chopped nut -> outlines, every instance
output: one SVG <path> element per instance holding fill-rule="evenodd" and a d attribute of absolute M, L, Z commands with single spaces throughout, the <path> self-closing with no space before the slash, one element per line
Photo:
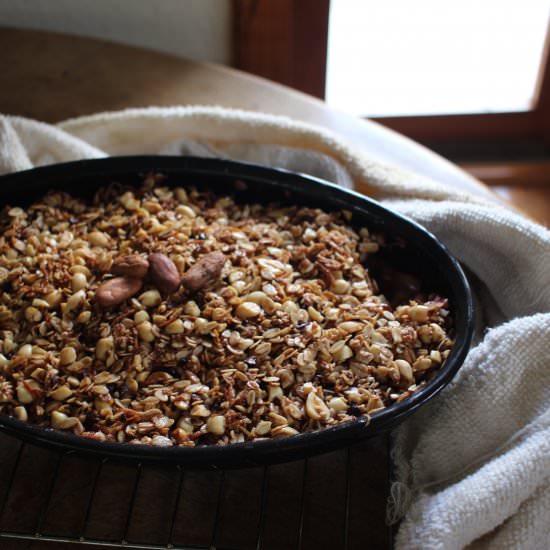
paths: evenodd
<path fill-rule="evenodd" d="M 350 283 L 347 281 L 343 279 L 338 279 L 334 281 L 334 282 L 331 286 L 330 290 L 336 294 L 344 294 L 348 292 L 350 287 Z"/>
<path fill-rule="evenodd" d="M 347 403 L 345 401 L 342 397 L 335 397 L 331 399 L 330 399 L 328 403 L 328 407 L 333 410 L 341 412 L 342 411 L 347 411 L 348 407 Z"/>
<path fill-rule="evenodd" d="M 147 311 L 143 310 L 136 312 L 134 316 L 134 321 L 136 325 L 137 325 L 145 321 L 150 321 L 150 317 Z"/>
<path fill-rule="evenodd" d="M 271 430 L 272 423 L 269 421 L 261 421 L 256 425 L 255 430 L 256 434 L 261 436 L 264 435 L 268 434 Z"/>
<path fill-rule="evenodd" d="M 144 321 L 137 326 L 138 331 L 140 339 L 146 342 L 151 342 L 155 340 L 155 335 L 153 331 L 153 325 L 148 321 Z"/>
<path fill-rule="evenodd" d="M 209 432 L 218 435 L 223 435 L 225 432 L 225 427 L 226 421 L 224 416 L 219 415 L 215 415 L 209 417 L 207 421 L 207 428 Z"/>
<path fill-rule="evenodd" d="M 62 385 L 57 388 L 57 389 L 50 393 L 50 397 L 51 397 L 57 401 L 63 401 L 72 395 L 72 390 L 66 385 Z"/>
<path fill-rule="evenodd" d="M 346 321 L 339 324 L 338 327 L 348 333 L 352 333 L 360 331 L 364 328 L 364 324 L 360 322 L 350 321 Z"/>
<path fill-rule="evenodd" d="M 306 411 L 309 417 L 315 420 L 325 420 L 330 417 L 330 413 L 329 409 L 322 399 L 318 396 L 313 391 L 308 394 L 306 402 Z"/>
<path fill-rule="evenodd" d="M 139 302 L 145 307 L 152 307 L 156 306 L 162 302 L 162 298 L 158 290 L 154 289 L 155 290 L 150 290 L 143 293 L 138 297 Z"/>
<path fill-rule="evenodd" d="M 85 274 L 78 272 L 74 274 L 73 275 L 71 279 L 72 289 L 75 293 L 76 292 L 87 287 L 88 282 Z"/>
<path fill-rule="evenodd" d="M 414 371 L 423 371 L 428 369 L 432 367 L 432 362 L 430 358 L 428 357 L 420 357 L 413 363 L 413 367 Z"/>
<path fill-rule="evenodd" d="M 181 319 L 177 319 L 169 323 L 165 328 L 166 332 L 169 334 L 182 334 L 185 330 L 183 322 Z"/>
<path fill-rule="evenodd" d="M 76 360 L 77 356 L 76 351 L 73 347 L 67 346 L 62 349 L 60 353 L 60 357 L 59 357 L 61 365 L 67 365 L 72 363 Z"/>
<path fill-rule="evenodd" d="M 399 359 L 394 362 L 398 368 L 400 374 L 404 381 L 407 387 L 413 384 L 414 380 L 413 371 L 411 366 L 408 362 L 404 360 Z"/>
<path fill-rule="evenodd" d="M 25 317 L 28 321 L 33 322 L 37 322 L 41 321 L 42 317 L 42 313 L 36 308 L 32 306 L 30 306 L 26 308 L 25 313 Z"/>
<path fill-rule="evenodd" d="M 34 400 L 33 396 L 25 384 L 22 382 L 17 385 L 16 392 L 18 401 L 23 404 L 31 404 Z"/>
<path fill-rule="evenodd" d="M 18 406 L 14 408 L 14 414 L 16 418 L 24 422 L 28 420 L 28 415 L 26 409 L 22 406 Z"/>
<path fill-rule="evenodd" d="M 420 322 L 424 322 L 428 320 L 429 310 L 426 306 L 422 305 L 417 305 L 409 308 L 409 314 L 412 320 Z"/>
<path fill-rule="evenodd" d="M 96 356 L 99 360 L 105 361 L 110 353 L 112 353 L 114 349 L 114 341 L 112 336 L 99 339 L 97 343 L 95 352 Z"/>
<path fill-rule="evenodd" d="M 73 417 L 69 417 L 65 414 L 61 412 L 57 411 L 53 411 L 51 414 L 51 420 L 52 426 L 56 429 L 62 429 L 62 430 L 74 428 L 79 423 L 78 419 Z"/>
<path fill-rule="evenodd" d="M 262 312 L 262 308 L 254 302 L 244 302 L 237 307 L 236 314 L 239 318 L 243 319 L 247 319 L 259 316 Z"/>
<path fill-rule="evenodd" d="M 65 312 L 68 313 L 78 308 L 82 304 L 86 297 L 85 290 L 79 290 L 70 296 L 65 305 Z"/>
<path fill-rule="evenodd" d="M 94 231 L 88 235 L 88 241 L 94 246 L 106 248 L 109 247 L 110 241 L 109 237 L 105 233 L 98 231 Z"/>

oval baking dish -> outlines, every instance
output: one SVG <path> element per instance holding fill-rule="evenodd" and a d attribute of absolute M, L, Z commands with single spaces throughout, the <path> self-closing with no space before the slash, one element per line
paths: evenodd
<path fill-rule="evenodd" d="M 373 436 L 394 426 L 424 404 L 448 384 L 462 364 L 470 345 L 474 321 L 472 297 L 464 272 L 442 243 L 424 228 L 364 196 L 313 177 L 281 170 L 223 160 L 186 157 L 149 156 L 133 156 L 80 161 L 43 167 L 0 177 L 0 204 L 9 204 L 23 207 L 51 190 L 63 190 L 80 197 L 91 197 L 98 188 L 115 181 L 127 185 L 138 186 L 144 174 L 157 171 L 167 177 L 163 185 L 189 185 L 219 193 L 234 194 L 237 200 L 266 203 L 274 201 L 330 210 L 346 210 L 352 212 L 352 226 L 365 226 L 400 243 L 397 251 L 384 252 L 383 261 L 400 272 L 411 272 L 420 277 L 426 288 L 448 298 L 454 331 L 455 344 L 447 360 L 428 383 L 409 397 L 372 415 L 369 422 L 364 418 L 323 429 L 280 439 L 253 441 L 222 446 L 172 447 L 168 448 L 97 441 L 67 433 L 25 423 L 5 415 L 0 415 L 0 429 L 32 442 L 119 459 L 142 461 L 175 462 L 186 466 L 207 468 L 254 465 L 295 459 L 345 446 L 361 438 Z"/>

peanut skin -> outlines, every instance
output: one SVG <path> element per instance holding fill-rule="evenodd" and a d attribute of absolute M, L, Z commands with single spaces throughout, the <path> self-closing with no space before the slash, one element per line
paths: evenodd
<path fill-rule="evenodd" d="M 142 279 L 145 277 L 149 269 L 149 262 L 144 258 L 138 255 L 133 254 L 119 257 L 114 260 L 112 265 L 111 272 L 116 275 Z"/>
<path fill-rule="evenodd" d="M 102 307 L 111 307 L 119 304 L 131 297 L 141 290 L 143 283 L 142 279 L 126 277 L 115 277 L 99 286 L 96 291 L 96 295 L 97 303 Z"/>
<path fill-rule="evenodd" d="M 215 281 L 219 277 L 224 266 L 228 258 L 222 252 L 213 252 L 205 255 L 192 266 L 183 276 L 181 282 L 188 290 L 195 292 L 207 286 Z"/>
<path fill-rule="evenodd" d="M 159 290 L 165 294 L 169 294 L 174 292 L 180 287 L 180 276 L 177 268 L 173 261 L 164 254 L 155 253 L 148 256 L 149 268 L 149 275 L 152 281 Z"/>

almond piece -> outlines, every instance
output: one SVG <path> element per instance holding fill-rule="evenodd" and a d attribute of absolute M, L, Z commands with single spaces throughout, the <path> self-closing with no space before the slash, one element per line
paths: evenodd
<path fill-rule="evenodd" d="M 155 253 L 148 256 L 149 266 L 149 273 L 152 281 L 161 292 L 168 294 L 175 292 L 180 287 L 180 276 L 177 268 L 173 261 L 164 254 Z"/>
<path fill-rule="evenodd" d="M 111 268 L 111 272 L 116 275 L 141 279 L 145 277 L 149 269 L 149 262 L 144 258 L 138 255 L 133 254 L 119 257 L 114 260 Z"/>
<path fill-rule="evenodd" d="M 213 252 L 207 254 L 197 261 L 183 276 L 181 280 L 182 284 L 189 290 L 195 292 L 207 286 L 215 281 L 219 277 L 224 266 L 228 258 L 222 252 Z"/>
<path fill-rule="evenodd" d="M 143 283 L 142 279 L 126 277 L 115 277 L 99 286 L 96 291 L 96 295 L 97 303 L 102 307 L 109 307 L 117 305 L 123 302 L 134 295 L 141 290 Z"/>

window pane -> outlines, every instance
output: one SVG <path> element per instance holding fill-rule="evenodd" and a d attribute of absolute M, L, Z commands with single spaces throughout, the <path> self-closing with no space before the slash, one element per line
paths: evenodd
<path fill-rule="evenodd" d="M 471 113 L 529 110 L 532 101 L 550 15 L 550 0 L 332 0 L 330 9 L 326 99 L 331 106 L 356 114 L 369 116 Z"/>

